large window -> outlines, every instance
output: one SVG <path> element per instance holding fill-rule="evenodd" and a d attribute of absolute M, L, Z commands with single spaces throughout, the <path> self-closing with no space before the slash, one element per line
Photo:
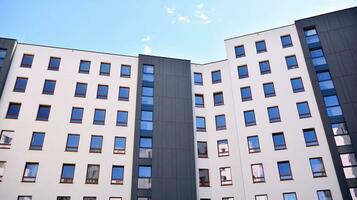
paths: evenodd
<path fill-rule="evenodd" d="M 240 88 L 242 101 L 248 101 L 252 100 L 252 95 L 250 86 L 246 87 L 244 87 Z"/>
<path fill-rule="evenodd" d="M 152 168 L 153 167 L 149 166 L 139 165 L 139 170 L 138 187 L 140 189 L 150 189 L 151 187 Z"/>
<path fill-rule="evenodd" d="M 80 135 L 78 134 L 68 134 L 67 139 L 65 151 L 68 151 L 77 152 L 78 150 Z"/>
<path fill-rule="evenodd" d="M 60 66 L 61 58 L 57 57 L 50 57 L 48 68 L 48 70 L 58 71 Z"/>
<path fill-rule="evenodd" d="M 102 151 L 103 136 L 93 135 L 91 137 L 90 148 L 90 152 L 93 153 L 101 153 Z"/>
<path fill-rule="evenodd" d="M 214 106 L 216 106 L 223 105 L 224 103 L 223 92 L 215 92 L 213 95 L 214 102 Z"/>
<path fill-rule="evenodd" d="M 88 164 L 87 168 L 86 179 L 85 183 L 88 184 L 98 184 L 100 168 L 100 165 L 90 164 Z"/>
<path fill-rule="evenodd" d="M 142 110 L 141 113 L 140 130 L 144 130 L 151 131 L 153 130 L 153 113 L 152 111 L 148 111 Z"/>
<path fill-rule="evenodd" d="M 206 131 L 206 128 L 205 117 L 196 117 L 196 131 Z"/>
<path fill-rule="evenodd" d="M 294 93 L 301 92 L 305 91 L 303 83 L 301 77 L 297 77 L 299 78 L 295 78 L 291 79 L 291 83 L 292 87 Z"/>
<path fill-rule="evenodd" d="M 261 61 L 262 62 L 259 62 L 260 72 L 263 76 L 263 74 L 267 74 L 271 73 L 271 70 L 269 61 Z"/>
<path fill-rule="evenodd" d="M 225 115 L 223 114 L 221 115 L 217 115 L 215 116 L 216 130 L 221 130 L 226 129 L 226 122 Z"/>
<path fill-rule="evenodd" d="M 104 75 L 109 76 L 110 74 L 111 65 L 110 63 L 106 63 L 102 62 L 100 65 L 100 75 Z"/>
<path fill-rule="evenodd" d="M 154 67 L 155 66 L 151 65 L 144 64 L 143 67 L 143 81 L 154 82 Z"/>
<path fill-rule="evenodd" d="M 290 192 L 292 193 L 285 193 L 283 194 L 284 198 L 284 200 L 297 200 L 297 196 L 295 192 Z"/>
<path fill-rule="evenodd" d="M 256 122 L 254 110 L 249 110 L 251 111 L 244 111 L 245 126 L 251 126 L 256 125 Z"/>
<path fill-rule="evenodd" d="M 28 149 L 33 150 L 42 150 L 43 145 L 45 137 L 45 133 L 39 132 L 33 132 L 32 138 L 31 141 L 30 148 Z"/>
<path fill-rule="evenodd" d="M 83 113 L 83 108 L 76 107 L 72 107 L 72 110 L 70 122 L 73 123 L 82 123 Z"/>
<path fill-rule="evenodd" d="M 232 185 L 232 181 L 231 168 L 229 167 L 224 167 L 220 168 L 220 175 L 221 185 L 223 186 L 228 185 Z"/>
<path fill-rule="evenodd" d="M 287 67 L 289 70 L 292 69 L 298 68 L 298 63 L 295 55 L 290 55 L 292 56 L 286 56 L 285 59 L 287 66 Z"/>
<path fill-rule="evenodd" d="M 245 56 L 245 52 L 244 45 L 239 45 L 241 46 L 236 46 L 235 48 L 235 52 L 236 58 L 243 57 Z"/>
<path fill-rule="evenodd" d="M 293 178 L 291 170 L 290 163 L 289 161 L 282 161 L 277 163 L 278 167 L 279 174 L 280 178 L 281 181 L 290 180 L 294 179 Z"/>
<path fill-rule="evenodd" d="M 310 158 L 310 163 L 313 175 L 314 178 L 319 177 L 325 177 L 326 175 L 326 174 L 322 158 Z"/>
<path fill-rule="evenodd" d="M 333 123 L 335 124 L 331 124 L 331 126 L 334 136 L 335 141 L 337 146 L 351 145 L 351 140 L 345 123 Z"/>
<path fill-rule="evenodd" d="M 111 184 L 123 184 L 124 174 L 124 166 L 118 166 L 114 165 L 113 167 L 112 165 L 112 171 Z"/>
<path fill-rule="evenodd" d="M 296 103 L 299 116 L 301 119 L 304 118 L 312 117 L 311 116 L 311 115 L 309 107 L 308 102 L 298 102 L 300 103 Z"/>
<path fill-rule="evenodd" d="M 75 164 L 63 164 L 62 169 L 61 177 L 60 179 L 60 183 L 73 183 L 75 168 Z"/>
<path fill-rule="evenodd" d="M 129 89 L 130 91 L 129 87 L 119 87 L 119 98 L 118 98 L 119 100 L 128 101 L 129 99 Z"/>
<path fill-rule="evenodd" d="M 113 153 L 116 154 L 125 154 L 126 144 L 126 138 L 124 137 L 115 137 L 114 140 L 114 148 Z"/>
<path fill-rule="evenodd" d="M 117 120 L 116 125 L 119 126 L 127 126 L 128 122 L 128 112 L 126 111 L 117 111 Z"/>
<path fill-rule="evenodd" d="M 33 61 L 34 55 L 26 54 L 24 54 L 22 59 L 20 67 L 31 68 Z"/>
<path fill-rule="evenodd" d="M 109 89 L 108 85 L 98 85 L 97 90 L 97 99 L 107 99 L 108 97 L 108 89 Z"/>
<path fill-rule="evenodd" d="M 91 62 L 89 61 L 81 60 L 80 63 L 79 69 L 79 73 L 89 74 Z"/>
<path fill-rule="evenodd" d="M 42 93 L 43 94 L 53 95 L 55 90 L 56 82 L 55 80 L 45 80 Z"/>
<path fill-rule="evenodd" d="M 343 114 L 340 106 L 339 101 L 336 95 L 331 95 L 333 96 L 326 96 L 324 97 L 324 101 L 326 108 L 327 114 L 329 117 L 340 116 Z"/>
<path fill-rule="evenodd" d="M 24 173 L 23 172 L 22 182 L 35 182 L 36 180 L 39 164 L 40 163 L 37 163 L 27 162 L 25 166 Z"/>
<path fill-rule="evenodd" d="M 315 74 L 317 74 L 317 78 L 319 82 L 319 86 L 321 91 L 332 89 L 334 88 L 334 86 L 330 73 L 327 71 L 323 72 L 319 72 Z"/>
<path fill-rule="evenodd" d="M 330 190 L 321 190 L 317 191 L 318 200 L 333 200 L 332 195 Z"/>
<path fill-rule="evenodd" d="M 340 154 L 340 156 L 342 163 L 344 172 L 346 179 L 356 178 L 357 176 L 357 161 L 355 153 L 348 153 L 344 154 Z"/>
<path fill-rule="evenodd" d="M 281 121 L 280 114 L 278 106 L 273 106 L 275 107 L 269 107 L 267 108 L 268 114 L 269 119 L 270 123 L 279 122 Z"/>
<path fill-rule="evenodd" d="M 265 182 L 265 177 L 264 173 L 263 164 L 259 163 L 257 164 L 252 164 L 251 167 L 253 183 L 256 183 Z"/>
<path fill-rule="evenodd" d="M 310 44 L 316 43 L 320 41 L 315 28 L 311 28 L 307 30 L 304 30 L 304 32 L 305 38 L 307 43 Z"/>
<path fill-rule="evenodd" d="M 153 101 L 154 89 L 151 87 L 142 87 L 142 92 L 141 103 L 144 105 L 153 105 Z"/>
<path fill-rule="evenodd" d="M 39 105 L 39 108 L 37 114 L 36 120 L 41 121 L 48 121 L 50 113 L 51 107 L 52 106 L 46 105 Z"/>
<path fill-rule="evenodd" d="M 199 169 L 199 186 L 202 187 L 208 187 L 210 186 L 209 171 L 208 169 Z"/>
<path fill-rule="evenodd" d="M 9 106 L 7 111 L 6 118 L 11 119 L 17 119 L 20 112 L 21 104 L 22 103 L 16 103 L 10 102 Z"/>
<path fill-rule="evenodd" d="M 198 107 L 204 107 L 204 96 L 201 94 L 195 94 L 195 106 Z"/>
<path fill-rule="evenodd" d="M 100 125 L 104 125 L 105 123 L 106 110 L 104 109 L 95 109 L 94 114 L 93 124 Z"/>
<path fill-rule="evenodd" d="M 203 85 L 203 82 L 202 73 L 195 72 L 194 75 L 194 84 L 197 85 Z"/>
<path fill-rule="evenodd" d="M 121 65 L 120 76 L 120 77 L 129 78 L 130 78 L 131 74 L 131 66 L 127 65 Z"/>
<path fill-rule="evenodd" d="M 303 132 L 306 146 L 308 147 L 311 146 L 316 146 L 320 145 L 318 143 L 317 137 L 315 131 L 316 130 L 312 128 L 310 129 L 304 129 Z"/>
<path fill-rule="evenodd" d="M 316 70 L 316 67 L 320 66 L 325 65 L 327 64 L 326 57 L 325 59 L 324 53 L 322 49 L 317 49 L 310 51 L 310 55 L 312 59 L 312 63 Z"/>
<path fill-rule="evenodd" d="M 219 157 L 228 156 L 229 156 L 229 149 L 228 140 L 226 139 L 222 140 L 218 140 L 217 142 L 218 154 Z"/>
<path fill-rule="evenodd" d="M 280 37 L 281 39 L 282 47 L 285 48 L 293 46 L 292 40 L 290 35 L 285 35 Z"/>
<path fill-rule="evenodd" d="M 268 51 L 267 50 L 266 45 L 264 40 L 260 41 L 255 42 L 256 48 L 257 53 L 260 53 Z"/>
<path fill-rule="evenodd" d="M 197 143 L 198 157 L 201 158 L 208 158 L 207 142 L 199 141 Z"/>
<path fill-rule="evenodd" d="M 265 97 L 271 97 L 276 96 L 275 89 L 273 82 L 269 82 L 271 83 L 264 83 L 263 86 L 264 93 Z"/>
<path fill-rule="evenodd" d="M 87 83 L 79 83 L 79 82 L 76 84 L 75 97 L 86 97 L 87 87 Z"/>
<path fill-rule="evenodd" d="M 28 80 L 28 78 L 17 77 L 13 91 L 16 92 L 25 92 Z"/>
<path fill-rule="evenodd" d="M 282 150 L 287 148 L 286 145 L 284 134 L 282 132 L 280 133 L 276 133 L 272 134 L 274 147 L 275 150 Z"/>
<path fill-rule="evenodd" d="M 249 136 L 248 138 L 247 136 L 248 147 L 249 153 L 256 153 L 261 151 L 260 147 L 259 138 L 258 136 Z"/>
<path fill-rule="evenodd" d="M 239 66 L 237 67 L 238 73 L 238 75 L 239 79 L 248 78 L 249 76 L 248 69 L 247 65 L 241 65 L 243 66 Z"/>
<path fill-rule="evenodd" d="M 139 158 L 151 158 L 152 156 L 152 138 L 150 137 L 140 137 L 139 144 Z"/>
<path fill-rule="evenodd" d="M 14 131 L 8 130 L 1 130 L 0 137 L 0 148 L 4 148 L 9 149 L 11 145 L 14 133 Z"/>
<path fill-rule="evenodd" d="M 212 82 L 213 84 L 222 82 L 221 77 L 221 72 L 222 71 L 219 70 L 211 72 L 212 80 Z"/>

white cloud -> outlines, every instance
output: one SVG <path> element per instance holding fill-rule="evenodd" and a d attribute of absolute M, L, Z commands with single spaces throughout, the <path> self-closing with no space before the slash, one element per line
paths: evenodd
<path fill-rule="evenodd" d="M 180 14 L 177 18 L 178 21 L 181 22 L 189 23 L 190 21 L 190 19 L 186 16 L 182 16 Z"/>
<path fill-rule="evenodd" d="M 152 52 L 152 48 L 151 50 L 150 46 L 146 45 L 144 47 L 144 52 L 142 53 L 147 54 L 151 54 Z"/>
<path fill-rule="evenodd" d="M 173 7 L 169 8 L 171 7 L 167 7 L 166 10 L 167 14 L 172 15 L 176 14 L 175 13 L 176 9 Z"/>
<path fill-rule="evenodd" d="M 142 42 L 147 42 L 151 40 L 151 37 L 149 36 L 145 36 L 147 37 L 142 38 Z"/>
<path fill-rule="evenodd" d="M 211 23 L 211 20 L 210 19 L 204 10 L 203 11 L 204 4 L 200 3 L 202 4 L 198 4 L 197 7 L 196 12 L 196 16 L 200 19 L 202 23 L 207 24 Z"/>

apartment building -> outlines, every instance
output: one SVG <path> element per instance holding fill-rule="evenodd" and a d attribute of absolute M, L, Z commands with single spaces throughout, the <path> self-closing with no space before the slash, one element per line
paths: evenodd
<path fill-rule="evenodd" d="M 266 200 L 275 199 L 290 200 L 305 199 L 328 200 L 357 199 L 357 162 L 356 158 L 357 134 L 357 80 L 357 7 L 299 20 L 290 25 L 232 38 L 225 40 L 227 59 L 204 64 L 193 63 L 189 60 L 145 55 L 132 56 L 21 43 L 14 39 L 0 38 L 0 199 L 9 200 L 71 200 L 75 199 L 92 200 L 195 200 Z"/>

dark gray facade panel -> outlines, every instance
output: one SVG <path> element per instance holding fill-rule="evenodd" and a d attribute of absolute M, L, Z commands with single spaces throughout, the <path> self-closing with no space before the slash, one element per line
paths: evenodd
<path fill-rule="evenodd" d="M 8 73 L 11 65 L 12 57 L 12 56 L 16 47 L 17 41 L 13 39 L 1 38 L 0 39 L 0 49 L 5 49 L 7 50 L 6 55 L 1 68 L 0 71 L 0 99 L 2 95 L 2 94 L 7 78 Z"/>
<path fill-rule="evenodd" d="M 143 55 L 139 55 L 139 66 L 137 103 L 134 151 L 132 194 L 132 200 L 136 200 L 138 195 L 146 196 L 143 194 L 149 191 L 137 190 L 138 164 L 143 164 L 149 162 L 138 158 L 139 153 L 140 117 L 140 110 L 141 106 L 140 102 L 142 82 L 142 72 L 143 64 L 147 64 L 154 65 L 154 102 L 153 141 L 152 172 L 152 182 L 151 197 L 155 200 L 194 200 L 197 198 L 196 191 L 195 164 L 192 99 L 191 76 L 191 70 L 190 61 L 184 60 Z"/>
<path fill-rule="evenodd" d="M 352 179 L 346 180 L 344 174 L 339 153 L 357 152 L 357 68 L 357 7 L 352 8 L 313 17 L 300 20 L 295 22 L 310 76 L 322 119 L 339 182 L 344 200 L 352 200 L 348 187 L 357 187 L 357 179 Z M 305 41 L 304 32 L 304 27 L 315 26 L 320 38 L 321 45 L 323 49 L 335 87 L 349 132 L 353 146 L 345 147 L 336 147 L 333 134 L 325 108 L 322 95 L 319 88 L 319 84 L 311 60 L 308 47 Z"/>

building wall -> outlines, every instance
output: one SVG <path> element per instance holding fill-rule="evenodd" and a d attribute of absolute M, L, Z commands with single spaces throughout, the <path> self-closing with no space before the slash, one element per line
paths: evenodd
<path fill-rule="evenodd" d="M 131 195 L 131 174 L 133 155 L 133 150 L 136 101 L 137 69 L 138 57 L 130 57 L 65 49 L 53 48 L 22 44 L 18 44 L 11 66 L 0 103 L 0 130 L 13 130 L 14 134 L 11 149 L 0 149 L 0 160 L 6 160 L 7 164 L 4 174 L 3 180 L 0 184 L 0 199 L 16 199 L 18 195 L 32 195 L 34 200 L 56 199 L 56 196 L 70 196 L 74 199 L 80 199 L 84 196 L 96 196 L 100 199 L 107 199 L 111 196 L 129 199 Z M 36 183 L 22 183 L 21 180 L 26 162 L 39 162 L 39 166 Z M 59 184 L 63 163 L 76 163 L 74 184 Z M 85 184 L 87 164 L 100 164 L 99 184 Z M 33 131 L 45 132 L 44 145 L 42 151 L 28 150 Z M 80 133 L 79 152 L 65 152 L 67 133 Z M 124 165 L 124 185 L 111 185 L 111 175 L 112 165 Z M 89 153 L 90 135 L 103 135 L 103 146 L 102 153 Z M 4 119 L 10 102 L 22 102 L 19 119 Z M 113 154 L 114 136 L 126 137 L 126 155 Z M 73 106 L 84 107 L 83 124 L 70 124 L 71 110 Z M 51 105 L 49 120 L 45 122 L 35 120 L 39 104 Z M 105 125 L 93 125 L 94 108 L 107 109 Z M 124 110 L 129 111 L 127 128 L 116 126 L 116 110 Z M 16 77 L 29 77 L 25 93 L 13 92 Z M 87 98 L 74 97 L 76 82 L 88 82 Z M 54 95 L 43 95 L 42 90 L 45 79 L 57 80 Z M 109 95 L 107 100 L 96 99 L 97 84 L 109 84 Z M 59 71 L 51 71 L 47 70 L 50 56 L 62 57 Z M 34 54 L 34 58 L 32 68 L 25 68 L 19 67 L 24 53 Z M 125 86 L 130 87 L 130 101 L 118 101 L 119 86 Z M 111 62 L 111 76 L 99 76 L 99 70 L 100 62 Z M 91 61 L 90 74 L 78 74 L 80 59 Z M 131 78 L 120 78 L 120 68 L 121 64 L 131 65 Z"/>

